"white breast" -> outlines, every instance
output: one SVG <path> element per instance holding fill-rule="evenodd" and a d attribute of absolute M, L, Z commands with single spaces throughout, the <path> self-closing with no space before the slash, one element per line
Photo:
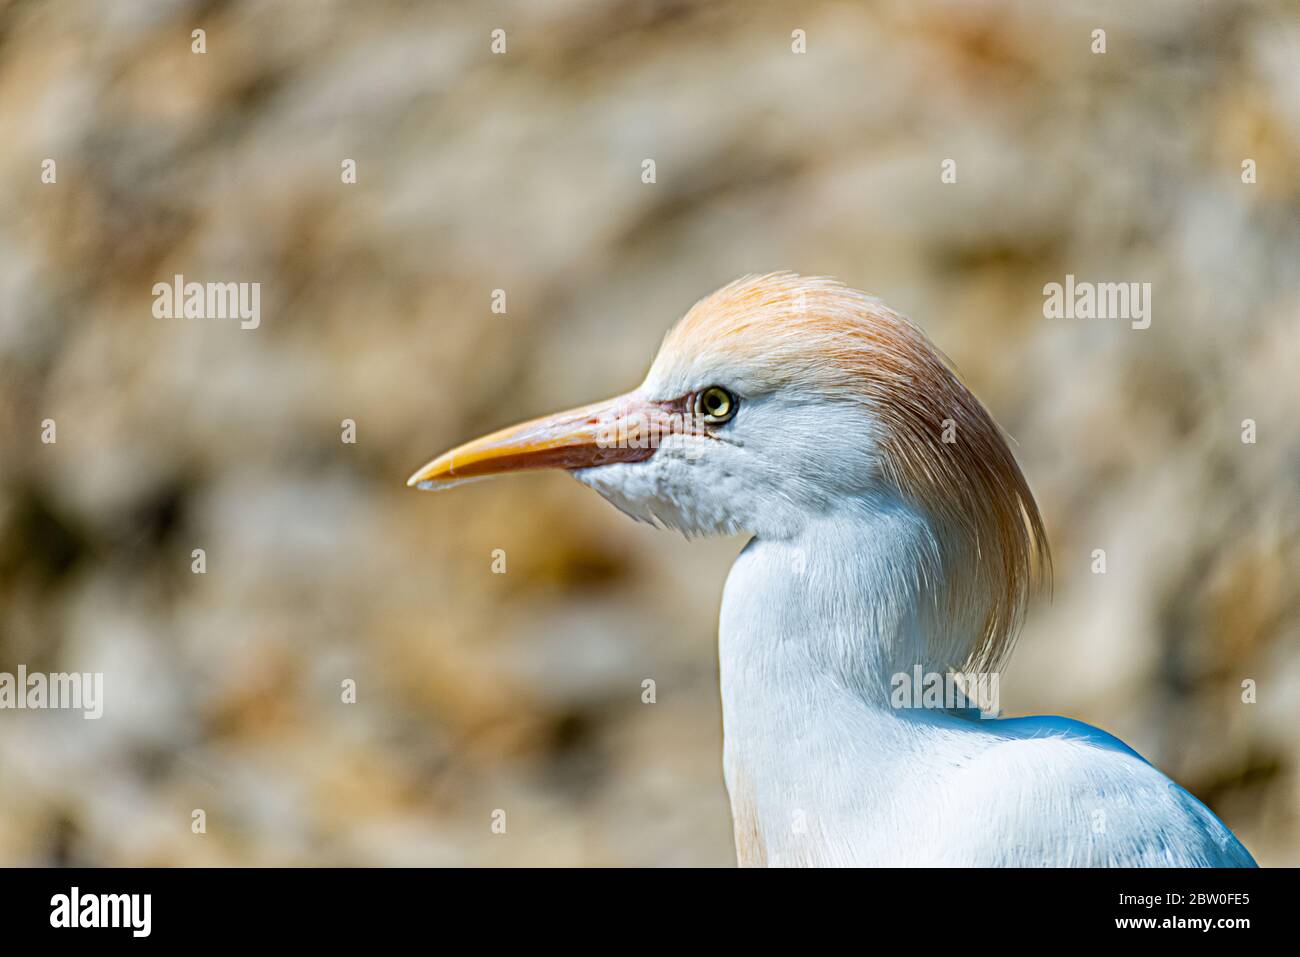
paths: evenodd
<path fill-rule="evenodd" d="M 793 540 L 751 542 L 736 562 L 726 586 L 721 617 L 720 650 L 727 784 L 731 795 L 741 864 L 901 866 L 1250 866 L 1254 862 L 1233 835 L 1208 809 L 1113 737 L 1079 722 L 1047 717 L 984 721 L 931 710 L 894 710 L 888 704 L 888 676 L 923 648 L 920 588 L 888 561 L 918 529 L 906 514 L 866 520 L 873 528 L 855 528 L 841 516 L 829 517 Z"/>

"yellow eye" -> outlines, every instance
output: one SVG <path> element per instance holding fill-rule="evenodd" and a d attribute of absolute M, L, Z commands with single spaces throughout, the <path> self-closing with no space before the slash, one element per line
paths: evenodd
<path fill-rule="evenodd" d="M 705 421 L 714 424 L 726 422 L 734 415 L 737 407 L 737 401 L 726 389 L 716 386 L 712 386 L 701 391 L 696 397 L 695 406 L 696 413 L 704 417 Z"/>

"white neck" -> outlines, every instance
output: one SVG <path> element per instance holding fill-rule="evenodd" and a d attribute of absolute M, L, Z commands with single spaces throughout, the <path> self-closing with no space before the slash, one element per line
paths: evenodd
<path fill-rule="evenodd" d="M 845 510 L 818 518 L 789 540 L 752 540 L 733 565 L 723 599 L 719 646 L 725 741 L 725 767 L 741 863 L 835 863 L 835 847 L 852 846 L 858 851 L 891 835 L 869 832 L 872 819 L 903 828 L 910 816 L 898 806 L 900 781 L 918 773 L 917 744 L 954 723 L 947 714 L 890 708 L 890 676 L 910 672 L 917 663 L 942 673 L 952 664 L 934 660 L 934 651 L 954 644 L 932 611 L 938 542 L 925 516 L 897 499 L 858 499 Z M 847 841 L 846 827 L 865 831 Z"/>

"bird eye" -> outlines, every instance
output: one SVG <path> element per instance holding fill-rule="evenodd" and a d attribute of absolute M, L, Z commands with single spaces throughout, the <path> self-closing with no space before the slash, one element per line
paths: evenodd
<path fill-rule="evenodd" d="M 733 395 L 724 388 L 716 386 L 712 386 L 703 390 L 696 396 L 695 405 L 695 412 L 704 417 L 705 421 L 711 424 L 722 424 L 734 416 L 737 406 L 737 401 Z"/>

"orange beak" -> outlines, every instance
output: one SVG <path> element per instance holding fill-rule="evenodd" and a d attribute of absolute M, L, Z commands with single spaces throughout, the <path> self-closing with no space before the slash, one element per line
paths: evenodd
<path fill-rule="evenodd" d="M 409 478 L 406 485 L 427 489 L 446 487 L 463 480 L 526 470 L 549 469 L 577 470 L 620 462 L 638 462 L 652 457 L 664 435 L 683 430 L 685 418 L 672 404 L 649 402 L 632 393 L 603 402 L 562 412 L 503 429 L 450 450 L 426 464 Z"/>

